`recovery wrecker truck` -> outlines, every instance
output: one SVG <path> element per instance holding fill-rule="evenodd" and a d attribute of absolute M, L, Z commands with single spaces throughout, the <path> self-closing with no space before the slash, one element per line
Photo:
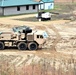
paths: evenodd
<path fill-rule="evenodd" d="M 13 28 L 9 31 L 0 31 L 0 50 L 1 50 L 5 49 L 5 45 L 6 46 L 10 47 L 9 46 L 15 47 L 14 46 L 18 48 L 20 50 L 26 50 L 27 49 L 31 50 L 35 50 L 41 47 L 46 41 L 45 37 L 46 38 L 47 37 L 47 33 L 44 31 L 39 30 L 35 30 L 33 31 L 30 27 L 24 26 L 18 26 L 20 27 L 15 27 Z"/>

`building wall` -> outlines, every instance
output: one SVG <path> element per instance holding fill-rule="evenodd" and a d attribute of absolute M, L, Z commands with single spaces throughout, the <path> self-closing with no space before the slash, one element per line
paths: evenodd
<path fill-rule="evenodd" d="M 3 13 L 3 9 L 1 7 L 0 9 L 0 15 L 4 14 Z"/>
<path fill-rule="evenodd" d="M 39 6 L 39 10 L 43 9 L 47 10 L 48 9 L 54 9 L 54 2 L 45 3 L 41 2 L 40 1 L 41 4 Z"/>
<path fill-rule="evenodd" d="M 12 15 L 17 14 L 30 13 L 37 12 L 38 10 L 38 5 L 34 6 L 37 8 L 33 9 L 33 5 L 30 5 L 29 8 L 29 10 L 26 10 L 26 6 L 20 6 L 20 11 L 17 11 L 17 7 L 8 7 L 4 8 L 4 15 Z"/>
<path fill-rule="evenodd" d="M 54 3 L 45 3 L 45 9 L 54 9 Z"/>

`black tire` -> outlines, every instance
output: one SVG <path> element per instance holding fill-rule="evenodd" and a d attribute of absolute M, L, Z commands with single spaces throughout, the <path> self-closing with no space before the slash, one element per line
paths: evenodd
<path fill-rule="evenodd" d="M 0 50 L 4 50 L 4 46 L 5 47 L 3 42 L 0 42 Z"/>
<path fill-rule="evenodd" d="M 28 49 L 31 50 L 37 50 L 38 47 L 37 44 L 38 43 L 32 42 L 28 44 Z"/>
<path fill-rule="evenodd" d="M 18 43 L 18 49 L 21 50 L 26 50 L 27 48 L 27 44 L 25 42 L 22 42 Z"/>

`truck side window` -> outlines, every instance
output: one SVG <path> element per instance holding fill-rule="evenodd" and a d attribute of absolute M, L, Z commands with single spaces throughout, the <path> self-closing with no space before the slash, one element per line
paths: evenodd
<path fill-rule="evenodd" d="M 43 36 L 41 35 L 37 35 L 37 38 L 43 38 Z"/>
<path fill-rule="evenodd" d="M 37 35 L 37 38 L 39 38 L 39 35 Z"/>
<path fill-rule="evenodd" d="M 43 38 L 42 34 L 41 36 L 40 34 L 40 38 Z"/>

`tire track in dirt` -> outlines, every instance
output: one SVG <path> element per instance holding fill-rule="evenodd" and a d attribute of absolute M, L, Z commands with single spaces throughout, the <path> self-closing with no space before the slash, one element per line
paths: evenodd
<path fill-rule="evenodd" d="M 61 35 L 59 33 L 57 28 L 53 25 L 50 25 L 46 24 L 48 25 L 42 24 L 42 25 L 37 27 L 36 25 L 36 28 L 44 30 L 46 30 L 49 34 L 50 39 L 49 42 L 51 44 L 50 40 L 51 40 L 50 34 L 51 36 L 52 32 L 51 31 L 52 29 L 56 37 L 55 41 L 54 41 L 52 46 L 53 47 L 49 48 L 55 51 L 56 51 L 56 48 L 55 48 L 59 40 L 60 42 L 61 38 Z M 48 47 L 47 49 L 49 49 Z M 48 40 L 47 39 L 47 41 L 48 41 Z"/>
<path fill-rule="evenodd" d="M 56 51 L 56 48 L 55 48 L 57 44 L 61 39 L 61 35 L 59 33 L 57 28 L 53 25 L 47 25 L 49 26 L 45 26 L 48 32 L 51 34 L 50 29 L 52 29 L 56 34 L 56 39 L 53 43 L 52 47 L 50 48 L 55 51 Z"/>

